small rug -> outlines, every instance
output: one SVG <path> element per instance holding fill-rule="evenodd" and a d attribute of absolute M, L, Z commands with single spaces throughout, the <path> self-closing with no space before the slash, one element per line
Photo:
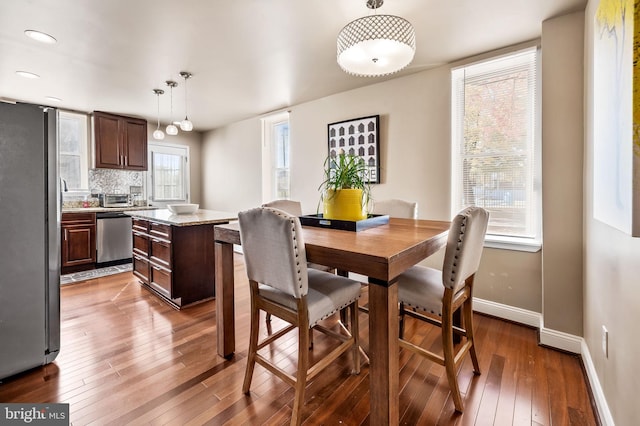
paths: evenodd
<path fill-rule="evenodd" d="M 60 276 L 60 284 L 64 285 L 97 278 L 119 273 L 130 271 L 132 270 L 132 264 L 130 263 L 85 271 Z"/>

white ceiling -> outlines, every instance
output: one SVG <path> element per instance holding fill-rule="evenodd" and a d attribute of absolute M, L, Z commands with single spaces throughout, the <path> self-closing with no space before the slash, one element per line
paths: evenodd
<path fill-rule="evenodd" d="M 246 118 L 431 67 L 540 36 L 542 20 L 585 8 L 587 0 L 387 0 L 378 13 L 403 16 L 415 26 L 417 50 L 413 63 L 401 73 L 385 78 L 354 77 L 343 72 L 336 63 L 336 35 L 350 21 L 370 13 L 365 0 L 111 0 L 99 1 L 77 0 L 0 0 L 0 97 L 88 112 L 98 110 L 144 117 L 152 122 L 156 120 L 157 103 L 152 88 L 166 89 L 161 98 L 161 121 L 168 122 L 170 118 L 169 90 L 164 81 L 172 79 L 180 84 L 173 92 L 174 121 L 185 117 L 184 81 L 179 75 L 180 70 L 192 72 L 194 76 L 188 82 L 188 112 L 196 130 L 206 130 Z M 26 37 L 23 32 L 33 28 L 52 35 L 59 41 L 53 45 L 41 44 Z M 29 71 L 42 76 L 35 81 L 14 74 L 19 70 Z M 61 97 L 62 102 L 55 104 L 44 96 Z"/>

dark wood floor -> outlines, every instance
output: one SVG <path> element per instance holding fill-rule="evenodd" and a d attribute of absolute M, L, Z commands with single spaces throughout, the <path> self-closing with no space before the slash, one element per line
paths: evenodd
<path fill-rule="evenodd" d="M 248 292 L 242 257 L 236 255 L 236 300 L 237 354 L 229 362 L 216 355 L 215 302 L 207 302 L 179 311 L 174 310 L 140 287 L 130 272 L 62 287 L 62 351 L 55 363 L 20 375 L 0 384 L 0 402 L 69 402 L 72 425 L 98 424 L 253 425 L 266 424 L 287 425 L 290 418 L 293 390 L 257 365 L 249 397 L 241 392 L 248 338 Z M 482 374 L 474 378 L 468 358 L 461 367 L 459 378 L 465 404 L 465 414 L 459 415 L 454 412 L 443 368 L 405 351 L 400 351 L 400 424 L 412 425 L 597 425 L 579 357 L 537 346 L 536 330 L 480 315 L 475 315 L 478 352 Z M 369 378 L 366 364 L 358 376 L 349 375 L 347 354 L 342 362 L 337 362 L 307 386 L 304 424 L 345 425 L 369 425 Z M 414 341 L 436 350 L 439 345 L 438 329 L 408 319 L 406 333 Z M 291 334 L 272 354 L 279 364 L 294 371 L 296 358 L 296 338 Z M 332 344 L 317 332 L 313 354 L 320 354 Z M 367 348 L 367 316 L 361 312 L 362 347 Z M 273 329 L 281 324 L 274 318 Z"/>

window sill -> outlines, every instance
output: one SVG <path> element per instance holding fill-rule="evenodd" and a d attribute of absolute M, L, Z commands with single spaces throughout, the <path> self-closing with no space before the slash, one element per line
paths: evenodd
<path fill-rule="evenodd" d="M 540 251 L 543 243 L 537 239 L 522 238 L 514 237 L 504 237 L 492 235 L 487 235 L 483 247 L 507 250 L 530 252 L 533 253 Z"/>

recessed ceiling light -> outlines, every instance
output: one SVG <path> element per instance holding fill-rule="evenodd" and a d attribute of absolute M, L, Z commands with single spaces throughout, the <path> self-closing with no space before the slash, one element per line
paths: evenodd
<path fill-rule="evenodd" d="M 25 71 L 16 71 L 16 74 L 22 77 L 34 79 L 40 78 L 40 76 L 34 73 L 29 72 Z"/>
<path fill-rule="evenodd" d="M 39 31 L 33 30 L 26 30 L 25 29 L 24 34 L 30 38 L 39 42 L 50 44 L 55 44 L 57 41 L 54 37 L 48 34 Z"/>
<path fill-rule="evenodd" d="M 45 99 L 55 102 L 62 102 L 62 99 L 56 97 L 50 96 L 46 96 Z"/>

